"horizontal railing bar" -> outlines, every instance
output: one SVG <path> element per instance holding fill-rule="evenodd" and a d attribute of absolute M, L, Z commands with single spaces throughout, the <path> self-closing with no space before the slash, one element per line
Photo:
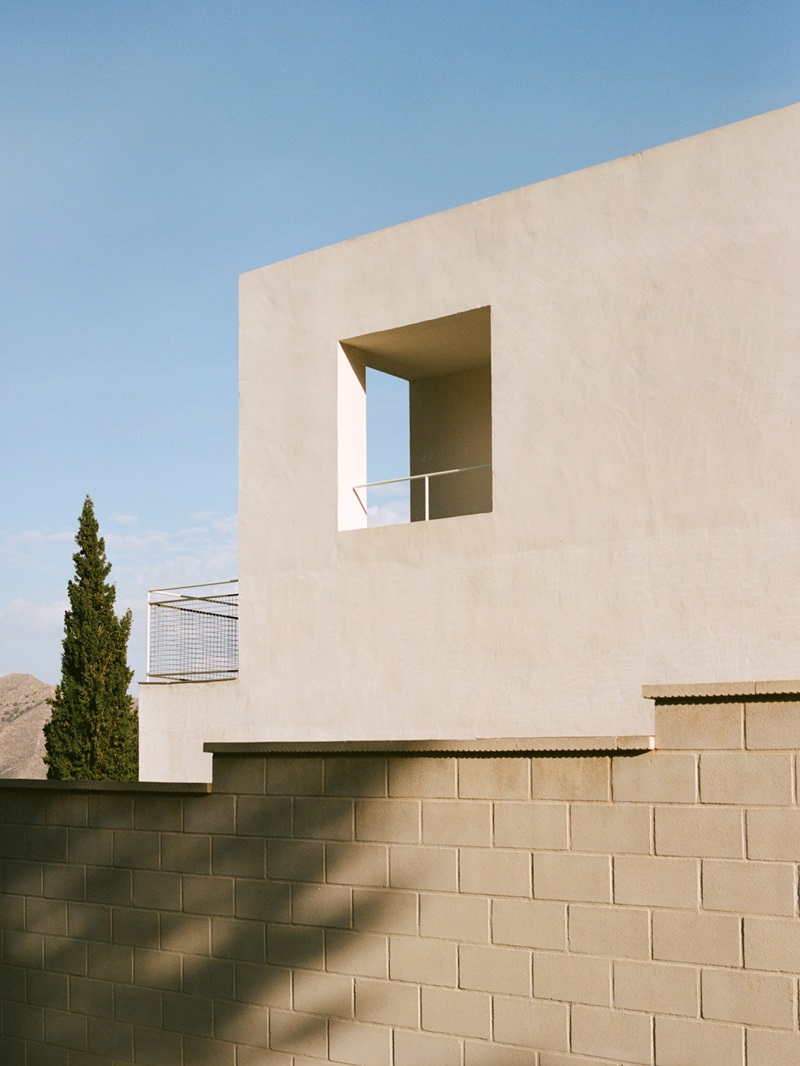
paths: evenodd
<path fill-rule="evenodd" d="M 354 490 L 392 484 L 426 478 L 449 475 L 476 470 L 491 468 L 492 464 L 483 464 L 479 465 L 440 471 L 419 474 L 361 484 L 353 486 Z"/>
<path fill-rule="evenodd" d="M 160 593 L 177 592 L 186 589 L 196 589 L 231 584 L 238 584 L 238 579 L 230 579 L 226 580 L 180 586 L 159 588 L 150 589 L 148 593 Z"/>

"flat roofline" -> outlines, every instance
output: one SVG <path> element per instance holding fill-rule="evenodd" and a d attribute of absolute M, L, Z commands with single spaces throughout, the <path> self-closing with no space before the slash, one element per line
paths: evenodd
<path fill-rule="evenodd" d="M 598 737 L 559 737 L 388 740 L 230 742 L 224 743 L 204 743 L 203 750 L 211 754 L 328 755 L 343 754 L 436 755 L 479 755 L 483 754 L 514 755 L 571 752 L 618 752 L 635 753 L 649 751 L 654 747 L 654 738 L 650 736 L 602 736 Z"/>

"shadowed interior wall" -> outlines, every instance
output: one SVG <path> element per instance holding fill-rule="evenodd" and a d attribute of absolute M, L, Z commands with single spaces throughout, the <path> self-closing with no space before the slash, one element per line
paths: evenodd
<path fill-rule="evenodd" d="M 363 1066 L 786 1066 L 800 1062 L 798 1007 L 800 815 L 796 781 L 800 698 L 734 694 L 656 701 L 656 751 L 640 755 L 581 754 L 492 756 L 215 754 L 213 793 L 162 793 L 136 785 L 101 791 L 44 783 L 3 782 L 0 833 L 3 878 L 0 1061 L 6 1066 L 106 1066 L 131 1062 L 160 1066 L 308 1066 L 316 1062 Z"/>
<path fill-rule="evenodd" d="M 490 466 L 492 459 L 491 368 L 487 365 L 455 373 L 413 380 L 409 384 L 410 472 L 415 474 L 479 466 Z M 429 517 L 433 519 L 492 511 L 492 479 L 490 468 L 430 479 Z M 424 486 L 421 481 L 411 482 L 411 521 L 425 520 Z"/>

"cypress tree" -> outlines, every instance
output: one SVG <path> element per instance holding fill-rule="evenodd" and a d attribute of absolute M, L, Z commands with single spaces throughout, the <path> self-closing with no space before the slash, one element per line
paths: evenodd
<path fill-rule="evenodd" d="M 69 608 L 65 614 L 61 680 L 50 703 L 53 715 L 45 727 L 47 778 L 66 780 L 136 780 L 138 776 L 138 719 L 128 688 L 133 675 L 127 664 L 127 647 L 132 621 L 130 609 L 119 619 L 114 610 L 116 587 L 107 581 L 112 565 L 106 560 L 104 539 L 100 535 L 91 499 L 87 495 L 80 517 L 76 540 L 79 550 L 73 556 L 75 576 L 68 584 Z"/>

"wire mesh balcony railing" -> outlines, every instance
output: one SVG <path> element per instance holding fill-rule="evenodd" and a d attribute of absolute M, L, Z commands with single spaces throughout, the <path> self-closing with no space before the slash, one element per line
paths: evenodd
<path fill-rule="evenodd" d="M 192 682 L 231 679 L 238 676 L 238 579 L 228 581 L 150 590 L 148 600 L 147 680 L 159 682 Z"/>

